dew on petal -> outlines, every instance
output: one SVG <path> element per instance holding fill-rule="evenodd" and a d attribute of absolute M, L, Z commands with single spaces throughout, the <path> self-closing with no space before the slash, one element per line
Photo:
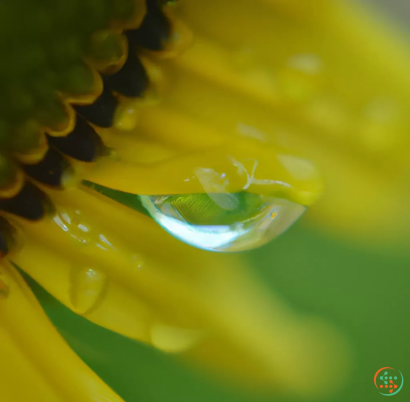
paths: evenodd
<path fill-rule="evenodd" d="M 9 286 L 1 280 L 0 281 L 0 299 L 4 299 L 8 297 L 9 295 Z"/>
<path fill-rule="evenodd" d="M 107 285 L 107 276 L 96 269 L 87 267 L 84 267 L 79 269 L 75 268 L 73 270 L 71 280 L 71 300 L 75 311 L 79 314 L 84 314 L 88 312 L 100 302 L 104 296 Z"/>
<path fill-rule="evenodd" d="M 144 267 L 145 263 L 144 259 L 140 256 L 135 254 L 131 257 L 130 261 L 131 267 L 135 269 L 141 269 Z"/>
<path fill-rule="evenodd" d="M 303 102 L 309 100 L 320 92 L 322 76 L 321 72 L 322 68 L 322 60 L 313 54 L 301 54 L 292 56 L 288 61 L 286 67 L 283 68 L 278 72 L 280 88 L 285 101 L 287 100 L 299 102 Z"/>
<path fill-rule="evenodd" d="M 61 207 L 60 210 L 53 218 L 55 223 L 59 226 L 65 231 L 69 233 L 76 240 L 83 244 L 94 244 L 103 242 L 105 244 L 107 243 L 98 238 L 98 234 L 94 233 L 94 232 L 89 224 L 84 218 L 80 210 L 63 209 Z"/>
<path fill-rule="evenodd" d="M 180 353 L 194 347 L 203 337 L 203 331 L 173 327 L 158 323 L 151 326 L 151 341 L 152 345 L 161 350 L 170 353 Z"/>
<path fill-rule="evenodd" d="M 283 232 L 295 222 L 305 211 L 306 207 L 282 198 L 260 195 L 242 191 L 237 193 L 226 194 L 222 193 L 218 197 L 206 193 L 162 196 L 140 196 L 142 203 L 154 220 L 177 238 L 196 247 L 212 251 L 219 251 L 230 252 L 247 250 L 262 246 Z M 220 202 L 222 197 L 229 197 L 229 204 Z M 228 204 L 232 207 L 226 208 Z M 233 198 L 236 202 L 231 202 Z"/>

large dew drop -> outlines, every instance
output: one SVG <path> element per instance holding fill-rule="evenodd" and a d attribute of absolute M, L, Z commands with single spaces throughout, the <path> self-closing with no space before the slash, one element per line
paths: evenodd
<path fill-rule="evenodd" d="M 265 244 L 283 232 L 297 220 L 307 208 L 283 198 L 260 195 L 243 191 L 236 193 L 210 193 L 175 195 L 140 196 L 142 203 L 153 218 L 172 235 L 189 244 L 207 250 L 229 252 L 248 250 Z"/>

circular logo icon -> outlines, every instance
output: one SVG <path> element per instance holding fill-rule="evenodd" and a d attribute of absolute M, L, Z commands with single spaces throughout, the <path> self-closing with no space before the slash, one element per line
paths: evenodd
<path fill-rule="evenodd" d="M 399 393 L 403 386 L 403 376 L 400 370 L 395 369 L 390 367 L 384 367 L 377 371 L 374 377 L 374 383 L 380 394 L 387 396 L 391 396 Z"/>

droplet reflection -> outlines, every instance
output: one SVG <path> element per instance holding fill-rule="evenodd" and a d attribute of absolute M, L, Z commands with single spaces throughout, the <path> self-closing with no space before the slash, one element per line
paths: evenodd
<path fill-rule="evenodd" d="M 107 283 L 107 278 L 104 273 L 92 268 L 85 267 L 73 270 L 72 277 L 71 300 L 75 311 L 79 314 L 84 314 L 90 311 L 98 302 L 103 296 Z"/>
<path fill-rule="evenodd" d="M 205 250 L 230 252 L 247 250 L 262 246 L 283 232 L 295 222 L 305 211 L 306 207 L 282 198 L 260 195 L 242 191 L 237 193 L 200 194 L 149 196 L 140 196 L 143 205 L 157 222 L 174 236 L 189 244 Z"/>
<path fill-rule="evenodd" d="M 10 291 L 9 286 L 0 279 L 0 299 L 4 299 L 8 297 Z"/>

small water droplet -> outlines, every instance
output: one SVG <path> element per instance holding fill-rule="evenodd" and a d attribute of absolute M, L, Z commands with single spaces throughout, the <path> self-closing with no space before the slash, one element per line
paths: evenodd
<path fill-rule="evenodd" d="M 101 234 L 96 229 L 83 215 L 82 211 L 72 209 L 59 207 L 58 211 L 53 218 L 55 223 L 63 230 L 69 233 L 72 238 L 84 245 L 96 245 L 103 248 L 107 248 L 107 246 L 111 246 L 110 242 Z"/>
<path fill-rule="evenodd" d="M 400 141 L 400 138 L 407 138 L 405 119 L 405 114 L 401 108 L 391 100 L 387 99 L 375 99 L 366 106 L 362 118 L 359 120 L 357 134 L 359 134 L 358 138 L 361 142 L 368 150 L 378 152 L 386 152 L 386 150 L 394 148 Z"/>
<path fill-rule="evenodd" d="M 0 281 L 0 299 L 4 299 L 8 297 L 9 295 L 10 290 L 8 285 L 1 280 Z"/>
<path fill-rule="evenodd" d="M 278 77 L 281 89 L 283 94 L 287 99 L 298 102 L 303 102 L 310 99 L 317 94 L 321 87 L 322 79 L 322 71 L 323 67 L 321 59 L 315 55 L 305 54 L 295 55 L 289 59 L 285 67 L 278 71 Z"/>
<path fill-rule="evenodd" d="M 282 198 L 260 195 L 243 191 L 238 193 L 224 194 L 209 194 L 205 193 L 162 196 L 140 196 L 143 205 L 158 223 L 177 238 L 191 245 L 204 249 L 214 251 L 241 251 L 255 248 L 265 244 L 283 232 L 297 220 L 305 212 L 306 207 Z M 229 203 L 223 202 L 223 197 L 229 196 Z"/>
<path fill-rule="evenodd" d="M 71 300 L 75 311 L 79 314 L 85 314 L 88 312 L 100 302 L 104 296 L 107 284 L 107 277 L 104 273 L 92 268 L 86 267 L 81 268 L 74 268 L 72 272 L 71 283 Z"/>
<path fill-rule="evenodd" d="M 323 67 L 323 63 L 321 59 L 317 55 L 311 54 L 298 54 L 300 55 L 295 55 L 288 60 L 288 64 L 290 68 L 295 69 L 310 75 L 315 75 L 320 73 Z"/>
<path fill-rule="evenodd" d="M 118 106 L 115 113 L 114 122 L 114 127 L 117 129 L 127 131 L 135 129 L 139 121 L 140 109 L 141 104 L 139 99 L 124 99 Z"/>
<path fill-rule="evenodd" d="M 138 255 L 133 255 L 131 258 L 131 263 L 132 267 L 133 267 L 137 269 L 142 269 L 145 263 L 143 259 Z"/>
<path fill-rule="evenodd" d="M 159 349 L 168 353 L 180 353 L 189 349 L 196 345 L 203 337 L 203 333 L 197 330 L 180 328 L 173 327 L 158 323 L 156 323 L 151 328 L 151 341 L 152 345 Z"/>
<path fill-rule="evenodd" d="M 304 112 L 308 118 L 315 124 L 319 126 L 327 135 L 339 138 L 344 137 L 346 132 L 350 131 L 354 132 L 351 127 L 352 121 L 351 113 L 347 105 L 338 99 L 328 96 L 320 96 L 315 99 L 310 100 L 307 104 Z"/>

